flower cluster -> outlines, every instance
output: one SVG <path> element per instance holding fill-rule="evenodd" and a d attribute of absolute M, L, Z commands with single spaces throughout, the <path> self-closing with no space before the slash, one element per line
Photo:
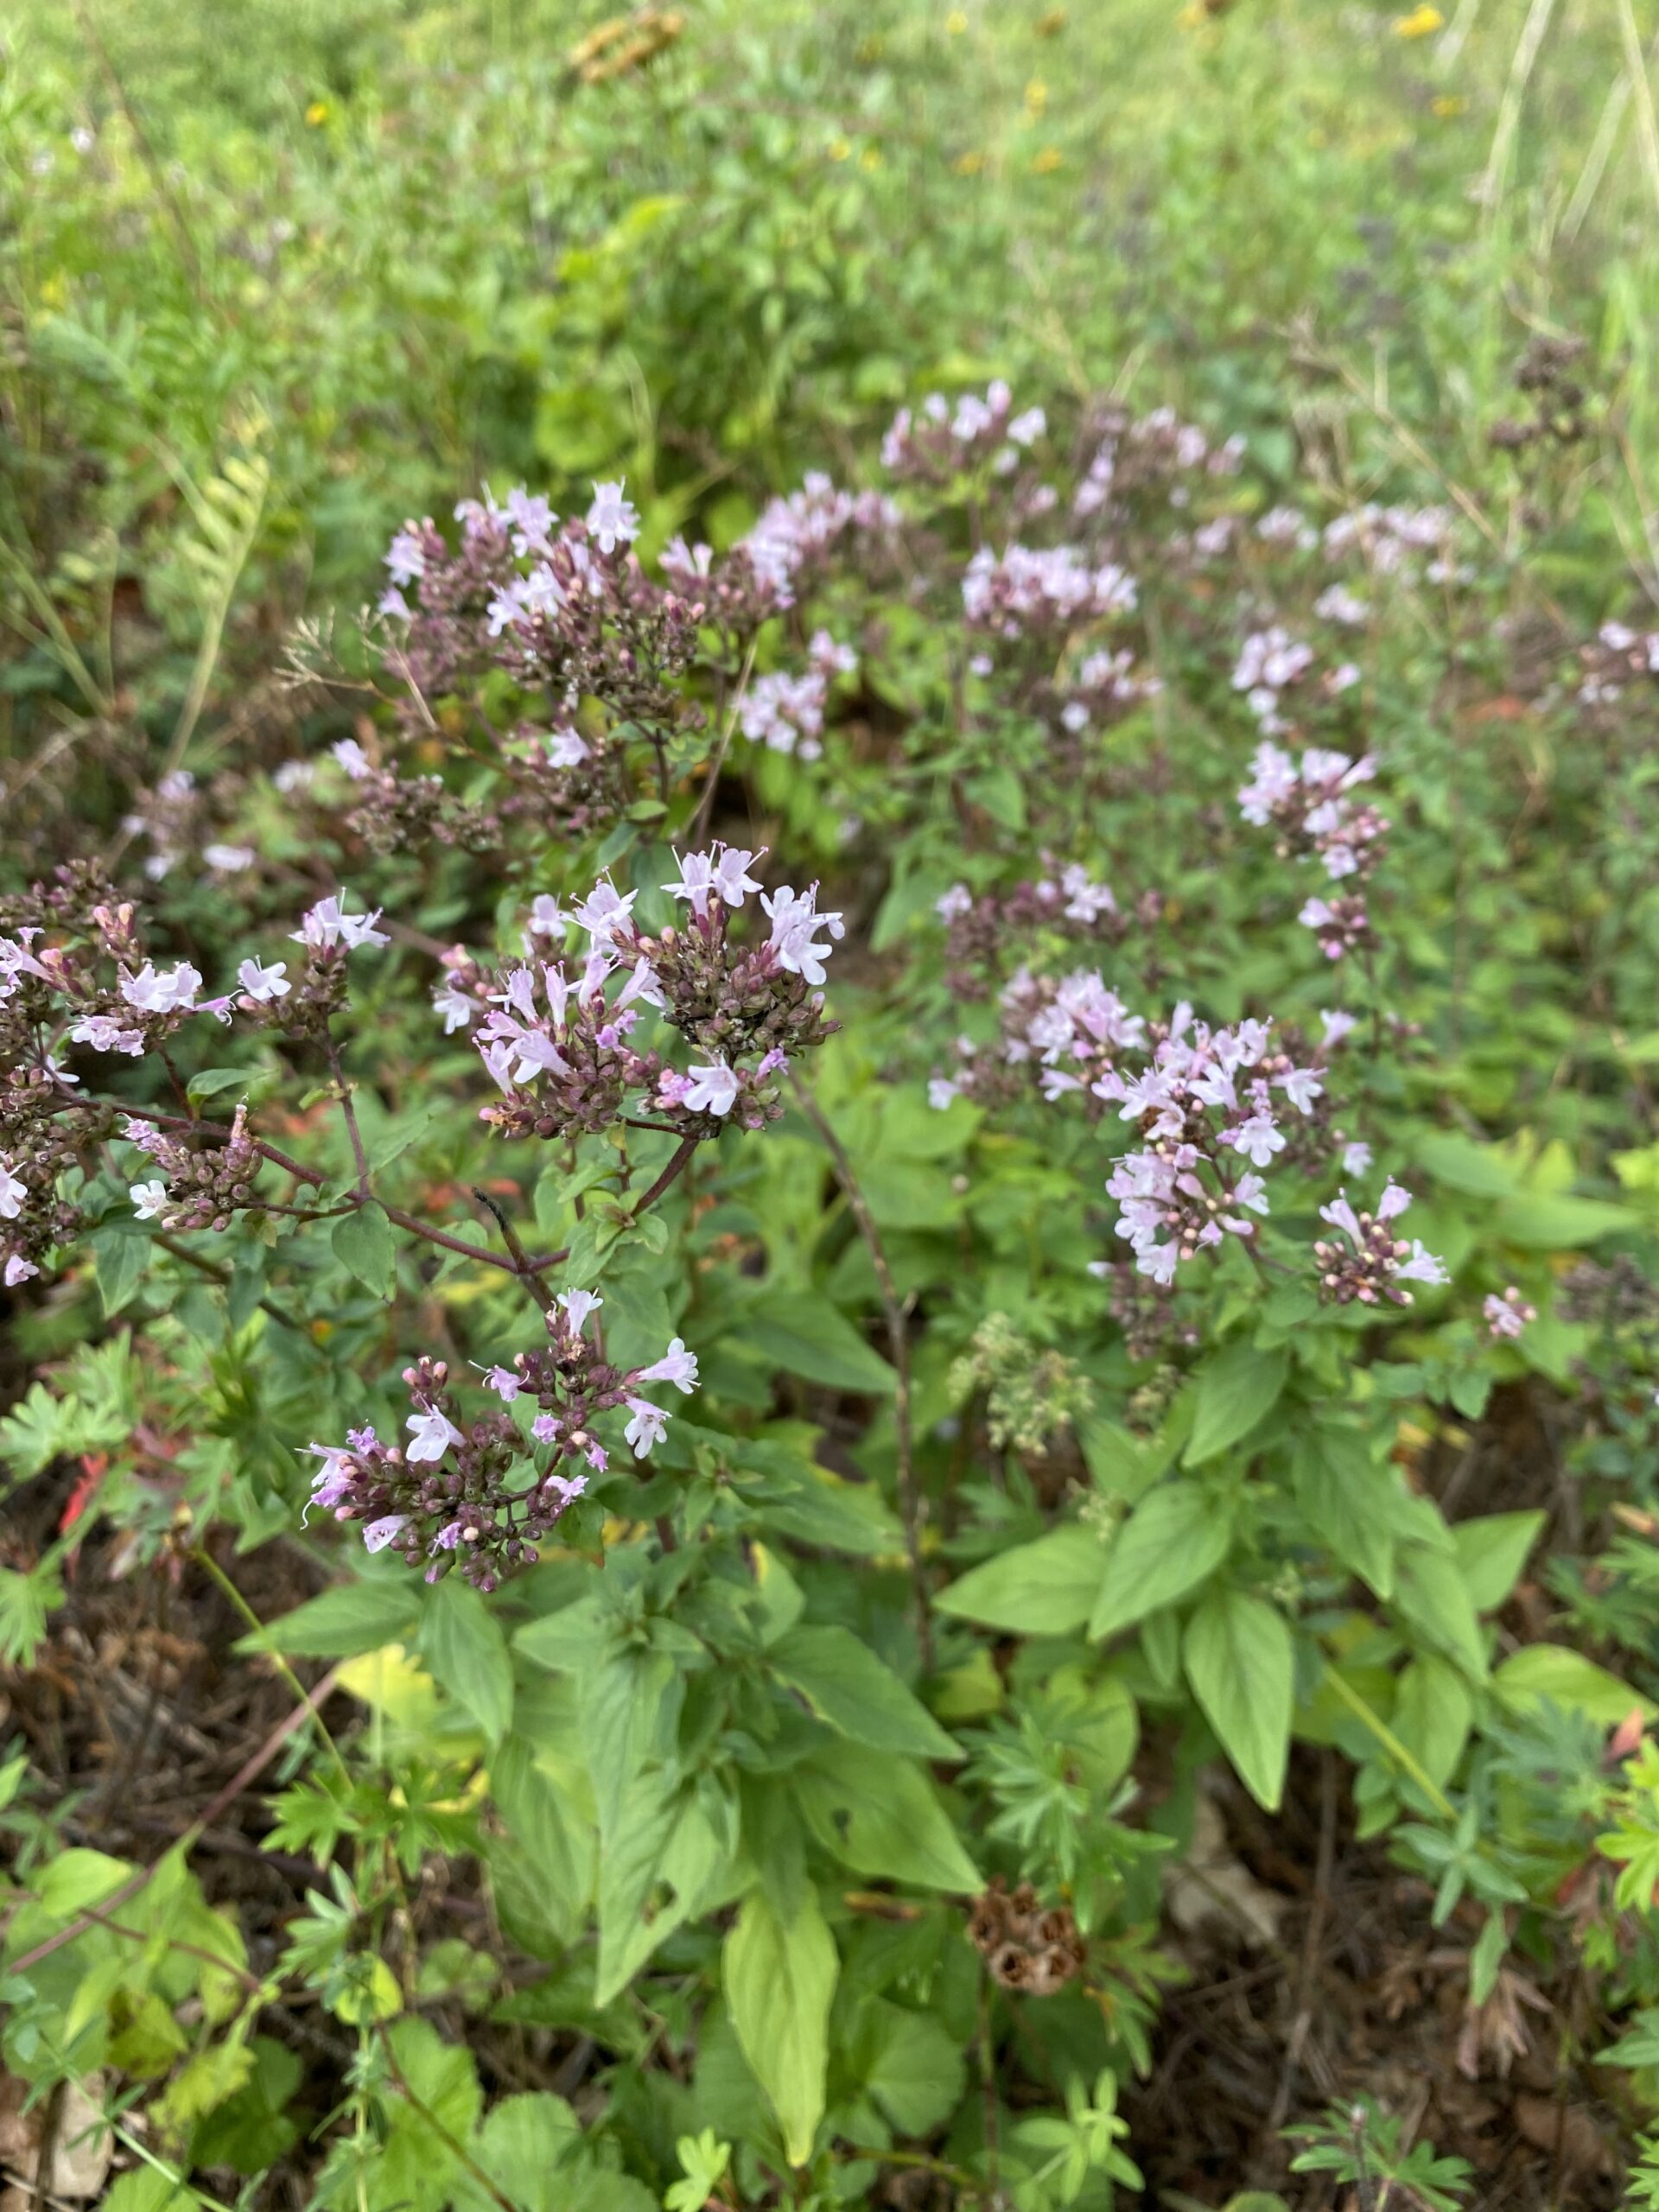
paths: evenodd
<path fill-rule="evenodd" d="M 1048 424 L 1043 409 L 1033 406 L 1015 413 L 1010 386 L 996 378 L 983 394 L 963 393 L 953 404 L 939 394 L 930 395 L 914 415 L 909 408 L 899 410 L 886 435 L 881 449 L 882 466 L 897 478 L 940 486 L 965 472 L 988 467 L 999 474 L 1010 474 L 1019 467 L 1021 455 L 1046 437 Z"/>
<path fill-rule="evenodd" d="M 1348 1243 L 1319 1239 L 1313 1246 L 1321 1297 L 1343 1306 L 1355 1301 L 1372 1306 L 1383 1300 L 1402 1306 L 1412 1304 L 1412 1294 L 1397 1287 L 1407 1281 L 1438 1286 L 1450 1280 L 1442 1261 L 1427 1252 L 1419 1240 L 1396 1239 L 1389 1225 L 1413 1203 L 1410 1194 L 1390 1181 L 1385 1187 L 1375 1211 L 1355 1211 L 1344 1190 L 1337 1199 L 1319 1209 L 1321 1218 L 1344 1232 Z"/>
<path fill-rule="evenodd" d="M 756 1129 L 782 1112 L 780 1076 L 797 1055 L 818 1045 L 833 1030 L 822 1012 L 825 963 L 843 929 L 840 915 L 817 910 L 815 888 L 766 892 L 747 871 L 757 854 L 719 844 L 680 858 L 678 880 L 661 887 L 689 908 L 683 920 L 649 935 L 632 918 L 638 891 L 620 893 L 607 877 L 569 912 L 543 910 L 538 925 L 547 933 L 575 926 L 587 934 L 589 949 L 580 968 L 553 960 L 510 963 L 493 978 L 460 955 L 435 1000 L 449 1030 L 479 1021 L 474 1042 L 503 1098 L 484 1108 L 483 1117 L 504 1134 L 545 1138 L 607 1128 L 632 1109 L 686 1136 L 714 1135 L 727 1120 Z M 633 1041 L 647 1009 L 688 1040 L 693 1057 L 683 1071 Z M 729 921 L 754 893 L 771 925 L 766 942 L 740 944 L 729 934 Z"/>
<path fill-rule="evenodd" d="M 143 1154 L 144 1169 L 128 1192 L 138 1217 L 169 1230 L 227 1228 L 235 1211 L 250 1205 L 260 1154 L 240 1107 L 230 1128 L 137 1107 L 126 1114 L 91 1091 L 79 1070 L 101 1058 L 160 1059 L 173 1076 L 169 1049 L 186 1026 L 204 1014 L 228 1025 L 237 1014 L 276 1027 L 293 1039 L 321 1037 L 346 998 L 345 960 L 354 947 L 387 944 L 376 913 L 353 913 L 346 893 L 331 894 L 311 907 L 294 937 L 306 950 L 298 977 L 289 978 L 288 960 L 243 959 L 234 991 L 207 998 L 201 970 L 188 960 L 159 961 L 149 949 L 136 906 L 116 899 L 97 871 L 62 868 L 54 880 L 7 903 L 11 934 L 0 935 L 0 1273 L 10 1287 L 32 1277 L 85 1226 L 82 1209 L 59 1196 L 59 1178 L 80 1163 L 84 1147 L 120 1133 Z"/>
<path fill-rule="evenodd" d="M 1514 1338 L 1519 1336 L 1526 1326 L 1537 1319 L 1536 1308 L 1526 1300 L 1518 1288 L 1511 1284 L 1500 1294 L 1489 1294 L 1484 1300 L 1483 1311 L 1491 1337 L 1495 1339 Z"/>
<path fill-rule="evenodd" d="M 1601 625 L 1594 642 L 1580 649 L 1582 674 L 1577 694 L 1578 701 L 1586 706 L 1599 707 L 1615 703 L 1630 685 L 1659 676 L 1659 632 L 1639 632 L 1623 622 L 1611 619 Z"/>
<path fill-rule="evenodd" d="M 610 1453 L 601 1438 L 624 1412 L 623 1443 L 642 1459 L 664 1436 L 670 1414 L 641 1391 L 649 1385 L 670 1385 L 688 1395 L 698 1386 L 697 1361 L 677 1336 L 660 1360 L 625 1371 L 607 1360 L 593 1319 L 604 1300 L 588 1291 L 567 1290 L 546 1311 L 546 1344 L 486 1371 L 485 1386 L 500 1400 L 499 1408 L 469 1420 L 451 1386 L 446 1362 L 427 1357 L 404 1371 L 410 1404 L 404 1444 L 383 1444 L 372 1427 L 349 1432 L 345 1446 L 314 1444 L 308 1449 L 321 1462 L 312 1478 L 309 1506 L 361 1526 L 364 1544 L 372 1553 L 392 1548 L 434 1583 L 453 1570 L 486 1592 L 515 1567 L 536 1562 L 537 1548 L 588 1487 L 590 1473 L 605 1474 Z"/>
<path fill-rule="evenodd" d="M 1072 512 L 1101 524 L 1128 523 L 1138 507 L 1158 502 L 1180 510 L 1191 502 L 1193 479 L 1231 476 L 1238 472 L 1244 449 L 1243 439 L 1235 435 L 1215 446 L 1199 426 L 1180 421 L 1172 408 L 1160 407 L 1138 418 L 1122 407 L 1111 406 L 1098 412 L 1092 425 L 1093 454 L 1072 497 Z"/>
<path fill-rule="evenodd" d="M 963 607 L 969 626 L 1012 639 L 1069 631 L 1084 621 L 1133 611 L 1138 600 L 1135 582 L 1116 561 L 1096 564 L 1082 549 L 1070 543 L 1040 550 L 1013 543 L 999 556 L 985 546 L 972 556 L 962 580 Z"/>
<path fill-rule="evenodd" d="M 1293 1144 L 1286 1121 L 1313 1120 L 1325 1090 L 1325 1052 L 1345 1032 L 1343 1018 L 1333 1019 L 1325 1046 L 1303 1057 L 1273 1042 L 1272 1025 L 1251 1020 L 1212 1031 L 1184 1002 L 1162 1023 L 1131 1013 L 1096 971 L 1077 971 L 1057 981 L 1020 971 L 1003 994 L 1001 1046 L 983 1055 L 969 1046 L 956 1074 L 931 1084 L 931 1101 L 943 1109 L 959 1095 L 988 1100 L 1007 1096 L 1009 1070 L 1034 1069 L 1046 1099 L 1080 1096 L 1097 1118 L 1116 1107 L 1118 1119 L 1137 1124 L 1141 1145 L 1121 1158 L 1106 1188 L 1120 1206 L 1116 1233 L 1131 1245 L 1137 1271 L 1166 1287 L 1179 1265 L 1230 1235 L 1249 1241 L 1269 1207 L 1264 1170 Z M 1329 1146 L 1312 1148 L 1313 1166 Z"/>
<path fill-rule="evenodd" d="M 983 976 L 998 968 L 1006 946 L 1039 929 L 1071 940 L 1117 942 L 1128 927 L 1109 885 L 1093 877 L 1083 864 L 1072 861 L 1059 868 L 1058 874 L 1018 883 L 1007 894 L 973 894 L 964 883 L 953 884 L 935 903 L 935 912 L 947 925 L 947 954 L 951 987 L 963 997 L 983 997 L 986 987 Z M 1137 911 L 1141 919 L 1153 919 L 1158 904 L 1155 894 Z"/>
<path fill-rule="evenodd" d="M 1351 887 L 1332 901 L 1315 896 L 1306 901 L 1298 918 L 1319 933 L 1321 950 L 1332 959 L 1339 958 L 1368 936 L 1370 923 L 1362 889 L 1382 858 L 1389 823 L 1374 807 L 1353 799 L 1354 788 L 1375 777 L 1376 763 L 1370 754 L 1355 759 L 1326 749 L 1308 747 L 1297 760 L 1269 741 L 1262 741 L 1253 758 L 1253 779 L 1238 791 L 1240 810 L 1247 823 L 1275 830 L 1280 858 L 1316 856 L 1329 879 Z"/>
<path fill-rule="evenodd" d="M 227 1141 L 204 1145 L 194 1141 L 188 1128 L 171 1130 L 129 1116 L 121 1133 L 143 1154 L 152 1173 L 130 1185 L 129 1193 L 138 1219 L 156 1221 L 163 1230 L 226 1230 L 235 1211 L 254 1204 L 252 1183 L 261 1158 L 248 1132 L 245 1105 L 237 1106 Z"/>

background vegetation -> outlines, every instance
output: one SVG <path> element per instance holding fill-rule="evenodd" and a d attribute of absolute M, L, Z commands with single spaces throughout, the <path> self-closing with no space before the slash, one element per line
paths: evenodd
<path fill-rule="evenodd" d="M 1249 1490 L 1250 1570 L 1299 1624 L 1296 1745 L 1282 1797 L 1249 1717 L 1170 1691 L 1156 1625 L 1120 1648 L 1109 1696 L 1082 1634 L 1044 1633 L 1081 1535 L 1154 1493 L 1194 1419 L 1196 1352 L 1129 1359 L 1080 1274 L 1101 1165 L 1027 1124 L 981 1140 L 921 1103 L 957 1017 L 930 910 L 960 874 L 1010 877 L 1064 822 L 1039 751 L 945 759 L 926 637 L 856 601 L 879 662 L 856 743 L 814 778 L 741 766 L 746 818 L 853 925 L 818 1095 L 894 1250 L 937 1516 L 938 1649 L 912 1618 L 896 1488 L 884 1290 L 813 1126 L 795 1115 L 725 1166 L 713 1225 L 677 1221 L 714 1414 L 691 1414 L 766 1497 L 758 1523 L 709 1526 L 759 1573 L 772 1548 L 807 1626 L 856 1633 L 903 1702 L 853 1742 L 890 1765 L 904 1818 L 848 1853 L 827 1810 L 765 1888 L 779 1926 L 808 1850 L 841 1991 L 825 2053 L 766 2069 L 753 2027 L 766 1992 L 817 1960 L 733 1895 L 594 1986 L 590 1731 L 557 1626 L 574 1554 L 490 1616 L 430 1602 L 417 1619 L 401 1577 L 326 1587 L 353 1562 L 298 1526 L 295 1452 L 436 1310 L 471 1345 L 496 1311 L 410 1274 L 390 1324 L 348 1263 L 294 1261 L 310 1346 L 254 1357 L 258 1300 L 289 1294 L 116 1233 L 9 1312 L 1 1625 L 8 2179 L 156 2212 L 175 2202 L 354 2206 L 1658 2202 L 1652 1289 L 1658 940 L 1650 691 L 1598 718 L 1560 671 L 1659 601 L 1659 24 L 1638 0 L 1464 0 L 1446 15 L 1264 0 L 695 0 L 611 22 L 550 0 L 77 0 L 7 10 L 0 57 L 0 766 L 8 887 L 99 849 L 141 876 L 130 815 L 185 767 L 235 805 L 292 909 L 319 850 L 283 822 L 271 772 L 386 718 L 283 672 L 296 626 L 337 618 L 350 660 L 391 534 L 489 484 L 581 514 L 594 479 L 625 477 L 655 557 L 676 534 L 729 546 L 772 496 L 823 469 L 874 481 L 894 410 L 1005 379 L 1073 424 L 1103 395 L 1243 442 L 1240 508 L 1253 521 L 1283 499 L 1325 518 L 1372 499 L 1445 506 L 1479 572 L 1468 597 L 1391 600 L 1373 638 L 1375 743 L 1393 774 L 1399 870 L 1389 902 L 1393 1073 L 1366 1100 L 1433 1208 L 1465 1314 L 1437 1313 L 1379 1382 L 1353 1386 L 1397 1480 L 1462 1528 L 1456 1590 L 1389 1612 L 1387 1580 L 1352 1529 L 1333 1546 L 1378 1605 L 1299 1565 L 1276 1516 L 1338 1351 L 1238 1294 L 1208 1310 L 1208 1446 Z M 1219 1018 L 1286 1005 L 1311 1020 L 1306 938 L 1270 912 L 1234 833 L 1250 735 L 1229 721 L 1224 608 L 1209 581 L 1166 575 L 1149 598 L 1174 704 L 1134 729 L 1071 828 L 1208 919 L 1163 969 Z M 977 1879 L 1027 1875 L 1084 1920 L 1103 1883 L 1088 1997 L 1014 1995 L 963 1935 Z M 387 1146 L 457 1188 L 482 1155 L 399 1135 L 419 1105 L 431 1046 L 392 992 L 358 1079 L 382 1084 Z M 488 930 L 506 887 L 445 863 L 386 879 L 433 941 Z M 1522 1280 L 1541 1317 L 1524 1353 L 1475 1341 L 1478 1294 Z M 222 885 L 175 879 L 169 926 L 223 951 Z M 860 1491 L 817 1518 L 789 1491 L 802 1465 L 833 1465 Z M 1541 341 L 1573 341 L 1572 400 L 1516 380 Z M 1058 1544 L 1032 1589 L 980 1580 L 1015 1548 Z M 803 1304 L 768 1316 L 746 1285 L 756 1253 Z M 308 1725 L 280 1733 L 321 1675 L 340 1752 Z M 1237 1381 L 1264 1356 L 1294 1377 L 1282 1407 Z M 668 1583 L 634 1599 L 683 1661 Z M 372 868 L 343 831 L 328 858 L 367 888 Z M 968 1730 L 973 1763 L 940 1765 L 941 1729 Z"/>

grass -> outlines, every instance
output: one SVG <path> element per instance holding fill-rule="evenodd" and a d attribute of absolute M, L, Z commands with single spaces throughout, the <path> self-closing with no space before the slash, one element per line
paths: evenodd
<path fill-rule="evenodd" d="M 269 455 L 274 480 L 244 601 L 284 611 L 363 592 L 386 530 L 409 511 L 446 505 L 480 475 L 576 484 L 626 469 L 664 537 L 693 508 L 729 532 L 758 491 L 833 453 L 901 397 L 977 376 L 1160 394 L 1268 443 L 1299 404 L 1369 456 L 1370 400 L 1424 424 L 1455 424 L 1472 459 L 1529 331 L 1573 329 L 1591 339 L 1637 453 L 1650 448 L 1656 190 L 1650 92 L 1629 64 L 1648 29 L 1616 10 L 1471 0 L 1441 31 L 1408 37 L 1389 10 L 1311 4 L 1177 12 L 1130 0 L 1052 9 L 699 5 L 650 67 L 585 85 L 569 58 L 594 11 L 496 0 L 463 6 L 218 7 L 84 0 L 10 10 L 0 145 L 16 217 L 5 253 L 12 524 L 53 566 L 112 528 L 161 619 L 188 626 L 192 595 L 168 575 L 184 526 L 164 448 L 198 480 L 250 442 Z M 1613 483 L 1592 502 L 1592 524 L 1641 543 L 1635 491 Z"/>

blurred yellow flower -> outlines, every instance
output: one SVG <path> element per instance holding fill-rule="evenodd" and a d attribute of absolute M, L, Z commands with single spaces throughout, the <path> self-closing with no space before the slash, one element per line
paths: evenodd
<path fill-rule="evenodd" d="M 1046 108 L 1048 95 L 1046 85 L 1040 79 L 1033 79 L 1027 86 L 1024 97 L 1025 105 L 1028 114 L 1034 118 L 1042 115 Z"/>
<path fill-rule="evenodd" d="M 959 36 L 965 34 L 969 27 L 967 16 L 961 10 L 954 10 L 946 17 L 944 28 L 950 36 Z"/>
<path fill-rule="evenodd" d="M 321 126 L 327 120 L 330 111 L 328 105 L 325 101 L 318 100 L 310 104 L 306 110 L 304 119 L 308 125 L 314 128 Z"/>
<path fill-rule="evenodd" d="M 879 148 L 872 145 L 864 149 L 860 157 L 861 167 L 868 171 L 874 171 L 880 166 L 882 157 Z"/>
<path fill-rule="evenodd" d="M 844 162 L 849 158 L 853 150 L 850 142 L 844 137 L 838 137 L 830 142 L 827 150 L 830 160 L 836 162 Z"/>
<path fill-rule="evenodd" d="M 982 152 L 970 151 L 961 155 L 952 165 L 957 174 L 966 176 L 980 174 L 985 167 L 985 156 Z"/>
<path fill-rule="evenodd" d="M 1063 156 L 1058 148 L 1048 146 L 1040 149 L 1033 158 L 1030 165 L 1033 171 L 1039 175 L 1051 174 L 1063 165 Z"/>
<path fill-rule="evenodd" d="M 1425 0 L 1407 15 L 1395 20 L 1393 27 L 1395 35 L 1407 39 L 1415 39 L 1432 35 L 1443 28 L 1445 20 L 1440 10 Z"/>
<path fill-rule="evenodd" d="M 1457 94 L 1448 94 L 1437 97 L 1432 101 L 1432 111 L 1437 118 L 1450 118 L 1460 116 L 1467 111 L 1469 103 L 1466 96 Z"/>

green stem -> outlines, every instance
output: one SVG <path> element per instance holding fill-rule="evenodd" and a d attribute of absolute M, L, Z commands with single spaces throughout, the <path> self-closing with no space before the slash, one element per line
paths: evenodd
<path fill-rule="evenodd" d="M 193 1547 L 192 1554 L 253 1631 L 263 1636 L 265 1626 L 232 1581 L 201 1544 Z M 349 1789 L 352 1777 L 338 1746 L 318 1712 L 311 1715 L 320 1737 L 333 1759 L 343 1781 Z M 282 1655 L 273 1649 L 266 1652 L 282 1679 L 302 1706 L 307 1704 L 308 1694 Z"/>
<path fill-rule="evenodd" d="M 1326 1679 L 1344 1704 L 1374 1737 L 1385 1751 L 1415 1784 L 1443 1818 L 1455 1822 L 1457 1808 L 1433 1780 L 1414 1754 L 1401 1741 L 1370 1705 L 1327 1661 Z"/>

